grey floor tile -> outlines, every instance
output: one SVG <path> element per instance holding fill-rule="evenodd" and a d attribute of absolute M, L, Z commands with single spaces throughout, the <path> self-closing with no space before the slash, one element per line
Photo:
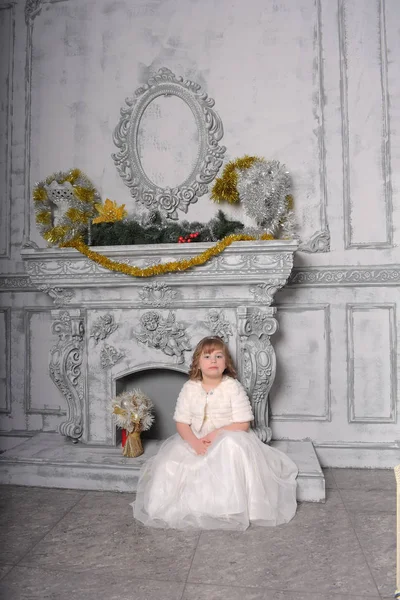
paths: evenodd
<path fill-rule="evenodd" d="M 187 584 L 183 595 L 182 600 L 225 600 L 229 597 L 229 600 L 275 600 L 275 593 L 267 590 L 227 586 L 218 586 L 199 584 Z"/>
<path fill-rule="evenodd" d="M 52 571 L 34 568 L 15 567 L 11 573 L 0 582 L 0 598 L 7 600 L 70 600 L 74 598 L 85 600 L 181 600 L 184 583 L 159 581 L 133 578 L 128 570 L 114 571 L 109 572 L 93 571 L 75 574 L 72 578 L 70 573 L 59 571 Z"/>
<path fill-rule="evenodd" d="M 314 503 L 304 502 L 298 503 L 297 513 L 295 519 L 298 520 L 306 515 L 309 515 L 309 519 L 318 521 L 318 515 L 320 510 L 324 514 L 332 514 L 332 518 L 338 509 L 346 510 L 339 491 L 340 490 L 328 488 L 326 491 L 326 498 L 325 503 Z"/>
<path fill-rule="evenodd" d="M 325 479 L 325 485 L 326 489 L 335 488 L 337 488 L 336 482 L 333 475 L 332 470 L 333 469 L 328 468 L 324 468 L 323 471 Z"/>
<path fill-rule="evenodd" d="M 231 532 L 202 532 L 187 582 L 250 587 L 258 587 L 279 590 L 289 590 L 300 593 L 341 593 L 345 595 L 360 595 L 360 591 L 368 590 L 371 596 L 379 595 L 363 553 L 353 529 L 349 516 L 345 510 L 337 510 L 332 506 L 317 506 L 302 504 L 294 520 L 290 524 L 274 528 L 253 527 L 242 534 Z"/>
<path fill-rule="evenodd" d="M 379 513 L 373 514 L 359 513 L 352 516 L 354 527 L 364 552 L 379 591 L 382 596 L 393 596 L 396 584 L 396 516 L 393 514 Z"/>
<path fill-rule="evenodd" d="M 325 503 L 302 503 L 305 505 L 318 507 L 318 506 L 331 508 L 334 509 L 345 508 L 341 495 L 338 489 L 330 488 L 326 488 L 326 496 Z"/>
<path fill-rule="evenodd" d="M 392 513 L 396 512 L 396 490 L 377 490 L 373 489 L 367 490 L 362 489 L 358 490 L 347 489 L 345 490 L 340 490 L 340 494 L 346 509 L 352 512 L 359 512 L 378 513 L 383 512 Z"/>
<path fill-rule="evenodd" d="M 0 580 L 4 578 L 7 573 L 13 568 L 13 565 L 0 565 Z"/>
<path fill-rule="evenodd" d="M 182 600 L 284 600 L 321 600 L 321 595 L 318 593 L 299 593 L 295 591 L 277 591 L 261 589 L 226 586 L 219 586 L 187 584 Z M 372 596 L 366 595 L 358 596 L 343 594 L 333 594 L 329 596 L 330 600 L 380 600 L 379 595 Z"/>
<path fill-rule="evenodd" d="M 15 564 L 87 493 L 80 491 L 9 486 L 1 486 L 0 491 L 0 545 L 2 549 L 0 563 Z"/>
<path fill-rule="evenodd" d="M 396 485 L 394 473 L 393 469 L 385 470 L 354 469 L 332 469 L 333 476 L 339 489 L 357 489 L 370 490 L 374 489 L 389 490 L 395 489 Z"/>
<path fill-rule="evenodd" d="M 114 569 L 126 569 L 132 577 L 148 578 L 169 581 L 185 581 L 200 533 L 196 531 L 185 532 L 181 531 L 156 529 L 145 527 L 133 520 L 132 507 L 128 505 L 132 499 L 132 495 L 107 492 L 89 492 L 77 507 L 66 515 L 21 562 L 20 565 L 80 572 L 101 568 L 108 572 Z"/>
<path fill-rule="evenodd" d="M 341 496 L 341 490 L 329 488 L 326 491 L 326 498 L 325 503 L 311 503 L 307 502 L 299 503 L 295 519 L 290 523 L 302 524 L 306 526 L 314 524 L 317 529 L 319 525 L 319 515 L 322 514 L 324 519 L 330 519 L 334 522 L 338 510 L 345 512 L 347 512 Z"/>
<path fill-rule="evenodd" d="M 15 447 L 26 442 L 29 442 L 32 438 L 27 436 L 21 437 L 23 436 L 8 436 L 0 435 L 0 454 Z"/>

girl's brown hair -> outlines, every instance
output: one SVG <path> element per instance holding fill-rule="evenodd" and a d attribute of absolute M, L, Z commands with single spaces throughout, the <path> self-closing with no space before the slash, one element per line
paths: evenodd
<path fill-rule="evenodd" d="M 199 361 L 202 354 L 213 352 L 215 350 L 222 350 L 225 356 L 226 364 L 224 374 L 236 379 L 238 377 L 228 348 L 221 338 L 217 336 L 204 337 L 197 345 L 194 351 L 188 377 L 193 380 L 202 380 L 202 374 L 199 365 Z"/>

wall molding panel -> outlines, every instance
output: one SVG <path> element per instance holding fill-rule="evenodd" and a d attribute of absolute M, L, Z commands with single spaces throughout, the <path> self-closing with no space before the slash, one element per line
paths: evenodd
<path fill-rule="evenodd" d="M 330 251 L 330 235 L 327 212 L 328 193 L 327 186 L 326 143 L 325 116 L 324 112 L 325 98 L 323 49 L 322 30 L 322 13 L 321 0 L 315 0 L 315 25 L 314 30 L 315 46 L 314 67 L 315 91 L 314 95 L 315 101 L 314 115 L 316 123 L 315 131 L 317 136 L 318 150 L 319 174 L 319 193 L 320 197 L 319 208 L 319 230 L 316 231 L 307 239 L 302 240 L 299 246 L 299 252 L 310 253 L 324 253 Z"/>
<path fill-rule="evenodd" d="M 25 50 L 26 54 L 25 77 L 25 133 L 24 156 L 24 184 L 25 194 L 24 229 L 23 244 L 28 244 L 30 240 L 31 216 L 30 212 L 31 198 L 31 185 L 30 181 L 31 175 L 31 106 L 32 84 L 32 60 L 33 46 L 32 46 L 34 22 L 36 17 L 40 14 L 42 7 L 42 0 L 27 0 L 25 7 L 26 39 L 26 46 Z"/>
<path fill-rule="evenodd" d="M 380 304 L 346 304 L 347 327 L 348 403 L 348 423 L 396 423 L 397 419 L 396 409 L 397 399 L 397 389 L 396 306 L 390 302 Z M 379 410 L 375 409 L 375 404 L 379 404 Z"/>
<path fill-rule="evenodd" d="M 321 341 L 321 350 L 324 349 L 323 364 L 324 373 L 323 376 L 323 391 L 321 401 L 321 412 L 300 412 L 276 413 L 272 411 L 273 399 L 270 403 L 271 409 L 271 421 L 331 421 L 331 415 L 330 369 L 331 346 L 330 339 L 330 306 L 327 304 L 305 304 L 299 305 L 283 304 L 279 304 L 278 315 L 278 322 L 282 320 L 282 316 L 286 313 L 290 313 L 300 315 L 308 315 L 308 313 L 313 313 L 322 312 L 323 316 L 323 322 L 322 331 L 318 328 L 317 333 Z M 300 373 L 298 383 L 297 394 L 295 389 L 291 390 L 296 396 L 298 402 L 301 402 L 301 389 L 304 393 L 305 388 L 301 387 L 302 379 L 302 373 Z M 314 346 L 317 353 L 318 344 L 318 340 L 309 338 L 304 342 L 308 342 L 310 346 Z M 301 337 L 304 335 L 300 325 L 298 329 Z M 293 372 L 293 366 L 290 371 Z"/>
<path fill-rule="evenodd" d="M 400 265 L 369 265 L 353 267 L 354 266 L 341 266 L 322 267 L 295 267 L 292 272 L 287 285 L 291 286 L 314 287 L 362 287 L 377 286 L 381 287 L 392 286 L 398 286 L 400 283 Z"/>
<path fill-rule="evenodd" d="M 32 406 L 32 357 L 33 353 L 32 346 L 32 319 L 35 315 L 42 314 L 47 314 L 49 318 L 47 333 L 50 334 L 51 328 L 51 307 L 47 308 L 28 308 L 24 307 L 24 330 L 26 351 L 25 354 L 25 363 L 24 382 L 25 391 L 24 395 L 25 409 L 26 414 L 53 415 L 62 416 L 66 415 L 66 410 L 59 408 L 50 408 L 46 406 L 40 407 L 36 407 Z M 54 388 L 54 396 L 58 397 L 59 392 L 51 381 L 48 371 L 48 361 L 46 358 L 46 374 L 42 373 L 42 377 L 48 377 L 48 386 L 50 389 Z M 62 397 L 61 394 L 59 397 L 61 402 Z"/>
<path fill-rule="evenodd" d="M 12 167 L 11 163 L 12 157 L 11 151 L 12 145 L 12 105 L 14 78 L 15 21 L 15 13 L 14 4 L 8 3 L 0 5 L 0 54 L 1 58 L 0 73 L 0 104 L 2 108 L 0 115 L 0 227 L 0 258 L 6 259 L 10 257 L 11 245 L 11 177 Z"/>
<path fill-rule="evenodd" d="M 36 288 L 32 285 L 30 278 L 26 275 L 16 274 L 10 274 L 6 275 L 0 275 L 0 292 L 7 292 L 11 291 L 16 292 L 35 291 Z"/>
<path fill-rule="evenodd" d="M 338 22 L 340 65 L 340 80 L 342 116 L 344 239 L 346 249 L 355 248 L 388 248 L 393 246 L 391 162 L 387 58 L 385 0 L 362 5 L 364 11 L 377 11 L 370 19 L 360 19 L 360 4 L 355 0 L 338 0 Z M 362 49 L 365 39 L 376 40 L 376 57 L 372 52 L 370 59 L 363 56 Z M 381 160 L 376 160 L 376 147 L 380 147 Z M 380 232 L 377 238 L 368 239 L 374 231 Z M 379 116 L 376 111 L 376 105 L 379 101 L 381 107 Z M 375 188 L 371 184 L 372 180 L 380 183 Z M 363 60 L 368 61 L 368 69 L 364 67 Z M 371 29 L 374 22 L 377 30 Z M 382 206 L 381 198 L 385 198 Z"/>
<path fill-rule="evenodd" d="M 8 308 L 0 308 L 0 320 L 2 320 L 3 335 L 0 336 L 2 345 L 4 343 L 4 354 L 1 355 L 6 359 L 2 361 L 1 369 L 0 373 L 4 372 L 4 383 L 5 397 L 0 399 L 0 413 L 7 414 L 11 414 L 11 308 L 7 307 Z"/>
<path fill-rule="evenodd" d="M 317 243 L 310 246 L 304 243 L 304 251 L 321 252 L 329 251 L 330 245 L 330 239 L 327 212 L 327 204 L 328 198 L 327 183 L 325 128 L 324 102 L 325 102 L 323 50 L 322 31 L 321 0 L 316 0 L 315 4 L 316 14 L 315 32 L 316 42 L 316 63 L 317 75 L 316 79 L 318 87 L 317 93 L 318 97 L 317 108 L 316 112 L 319 161 L 320 195 L 320 231 L 316 233 L 311 237 L 325 240 L 322 245 Z"/>

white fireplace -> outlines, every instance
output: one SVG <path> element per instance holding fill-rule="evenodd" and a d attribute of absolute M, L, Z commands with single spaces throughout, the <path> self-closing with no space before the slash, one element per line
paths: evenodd
<path fill-rule="evenodd" d="M 89 445 L 115 446 L 116 436 L 110 409 L 110 400 L 117 392 L 122 380 L 137 373 L 158 370 L 187 373 L 193 349 L 201 338 L 208 335 L 219 335 L 227 342 L 236 363 L 240 379 L 248 391 L 255 414 L 255 430 L 262 441 L 269 442 L 272 434 L 268 424 L 268 395 L 275 376 L 275 355 L 270 338 L 277 329 L 276 308 L 271 306 L 275 292 L 284 286 L 290 274 L 297 241 L 276 241 L 236 242 L 201 267 L 148 279 L 131 277 L 106 270 L 72 249 L 23 249 L 22 254 L 31 281 L 53 298 L 55 307 L 52 311 L 52 328 L 55 342 L 49 357 L 49 374 L 65 400 L 67 416 L 60 426 L 60 434 Z M 101 254 L 142 267 L 190 257 L 206 249 L 210 244 L 192 245 L 117 246 L 97 249 Z M 152 398 L 159 413 L 172 419 L 173 406 L 166 413 L 161 404 L 164 398 Z"/>

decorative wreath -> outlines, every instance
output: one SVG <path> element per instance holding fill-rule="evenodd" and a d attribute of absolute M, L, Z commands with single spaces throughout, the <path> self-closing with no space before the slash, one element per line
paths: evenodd
<path fill-rule="evenodd" d="M 257 226 L 267 233 L 274 235 L 280 233 L 288 237 L 293 234 L 294 226 L 293 198 L 290 193 L 291 183 L 290 176 L 284 165 L 275 160 L 269 161 L 259 157 L 246 155 L 226 164 L 221 177 L 216 179 L 211 192 L 211 199 L 217 202 L 241 203 L 246 213 L 255 220 Z"/>
<path fill-rule="evenodd" d="M 95 203 L 99 201 L 99 195 L 90 181 L 79 169 L 74 169 L 67 172 L 57 172 L 35 185 L 33 191 L 33 199 L 35 211 L 36 224 L 41 235 L 49 244 L 61 246 L 79 238 L 87 227 L 91 219 L 96 213 Z"/>

